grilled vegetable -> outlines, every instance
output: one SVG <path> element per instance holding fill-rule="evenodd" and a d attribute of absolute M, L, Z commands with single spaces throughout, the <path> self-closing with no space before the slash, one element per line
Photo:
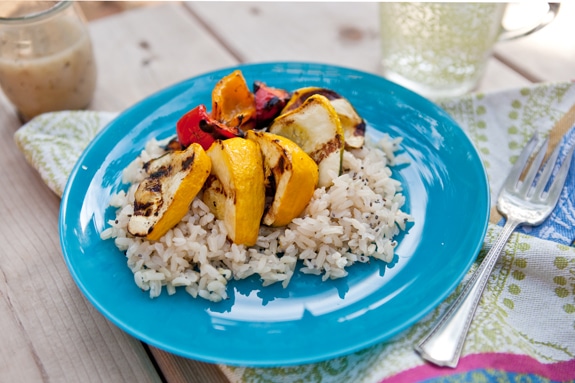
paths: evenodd
<path fill-rule="evenodd" d="M 262 220 L 264 224 L 271 226 L 285 226 L 302 213 L 312 197 L 318 182 L 318 165 L 299 146 L 292 141 L 284 137 L 264 132 L 248 131 L 247 138 L 258 143 L 263 157 L 264 173 L 267 179 L 271 177 L 273 181 L 270 186 L 273 196 L 273 200 Z"/>
<path fill-rule="evenodd" d="M 269 87 L 264 83 L 257 80 L 254 84 L 254 88 L 256 112 L 256 127 L 261 128 L 265 127 L 276 117 L 280 114 L 290 98 L 290 93 L 285 90 L 276 88 Z"/>
<path fill-rule="evenodd" d="M 217 140 L 207 152 L 211 160 L 212 166 L 211 174 L 204 191 L 203 200 L 209 207 L 216 217 L 223 220 L 230 240 L 235 243 L 250 246 L 256 243 L 259 232 L 259 228 L 265 205 L 265 196 L 264 175 L 261 152 L 257 143 L 246 139 L 237 137 L 226 140 Z"/>
<path fill-rule="evenodd" d="M 188 112 L 177 121 L 176 129 L 178 140 L 183 147 L 186 147 L 193 143 L 199 143 L 205 151 L 211 146 L 216 139 L 225 139 L 235 137 L 241 135 L 240 131 L 236 128 L 229 127 L 217 121 L 210 116 L 206 110 L 206 106 L 201 104 Z"/>
<path fill-rule="evenodd" d="M 336 111 L 340 120 L 344 133 L 345 141 L 345 145 L 350 148 L 359 148 L 363 146 L 365 139 L 365 134 L 366 124 L 349 101 L 334 91 L 329 89 L 317 87 L 305 87 L 294 91 L 292 96 L 282 112 L 285 113 L 298 107 L 302 104 L 311 96 L 315 94 L 320 94 L 328 98 Z"/>
<path fill-rule="evenodd" d="M 127 226 L 128 232 L 135 236 L 145 237 L 149 240 L 158 240 L 170 229 L 178 223 L 186 214 L 192 201 L 201 189 L 211 170 L 211 161 L 201 146 L 194 143 L 182 151 L 171 151 L 145 164 L 145 169 L 148 175 L 140 184 L 135 193 L 134 212 Z"/>
<path fill-rule="evenodd" d="M 210 208 L 210 210 L 214 215 L 216 219 L 224 221 L 225 215 L 225 208 L 226 196 L 224 188 L 222 184 L 218 178 L 212 173 L 207 179 L 204 185 L 204 190 L 202 199 L 205 204 Z"/>
<path fill-rule="evenodd" d="M 290 139 L 298 145 L 318 164 L 319 172 L 319 187 L 325 187 L 331 185 L 333 177 L 341 174 L 344 146 L 343 132 L 339 118 L 334 108 L 325 96 L 317 94 L 311 96 L 296 108 L 277 117 L 269 128 L 270 132 Z"/>
<path fill-rule="evenodd" d="M 212 118 L 230 127 L 239 129 L 246 131 L 255 127 L 256 119 L 256 110 L 254 100 L 254 96 L 248 87 L 240 69 L 235 71 L 219 80 L 212 91 Z"/>
<path fill-rule="evenodd" d="M 177 138 L 168 143 L 166 154 L 145 164 L 148 177 L 141 182 L 135 194 L 134 213 L 128 225 L 128 231 L 134 236 L 144 236 L 150 240 L 157 240 L 185 216 L 193 199 L 203 187 L 202 198 L 216 217 L 223 221 L 231 241 L 248 246 L 256 244 L 260 223 L 271 226 L 284 226 L 302 213 L 312 197 L 316 187 L 329 187 L 335 177 L 341 175 L 344 147 L 361 147 L 364 141 L 365 123 L 346 98 L 329 89 L 314 87 L 300 88 L 291 95 L 286 90 L 270 87 L 259 81 L 254 82 L 254 93 L 250 92 L 239 69 L 219 80 L 212 91 L 212 112 L 208 114 L 205 105 L 199 105 L 182 116 L 176 125 Z M 255 132 L 253 127 L 268 127 L 269 132 Z M 270 198 L 266 207 L 266 187 Z"/>

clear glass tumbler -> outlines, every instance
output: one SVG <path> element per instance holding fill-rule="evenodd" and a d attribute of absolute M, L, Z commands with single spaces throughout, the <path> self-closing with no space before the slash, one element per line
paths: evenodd
<path fill-rule="evenodd" d="M 13 104 L 22 120 L 26 121 L 41 113 L 60 110 L 72 110 L 86 108 L 92 99 L 96 84 L 96 66 L 89 32 L 81 11 L 73 1 L 0 1 L 0 85 L 6 96 Z"/>
<path fill-rule="evenodd" d="M 549 4 L 547 15 L 534 25 L 515 30 L 507 30 L 501 25 L 508 4 L 491 2 L 477 3 L 465 3 L 459 2 L 445 3 L 425 2 L 421 3 L 407 2 L 385 2 L 380 4 L 380 29 L 382 64 L 382 74 L 387 78 L 426 97 L 435 98 L 458 96 L 473 90 L 483 76 L 487 62 L 491 55 L 496 42 L 521 37 L 540 29 L 554 18 L 559 8 L 558 4 Z"/>

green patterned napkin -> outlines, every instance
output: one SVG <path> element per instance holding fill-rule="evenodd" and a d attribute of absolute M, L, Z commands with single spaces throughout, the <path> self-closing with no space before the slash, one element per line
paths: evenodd
<path fill-rule="evenodd" d="M 99 130 L 112 120 L 117 114 L 113 113 L 89 111 L 64 111 L 43 114 L 35 118 L 18 130 L 15 134 L 16 143 L 25 156 L 27 161 L 36 168 L 44 181 L 58 196 L 62 195 L 68 178 L 77 160 L 91 140 L 95 137 Z"/>
<path fill-rule="evenodd" d="M 388 341 L 356 353 L 320 363 L 291 367 L 265 368 L 235 367 L 224 366 L 223 370 L 232 382 L 324 382 L 391 383 L 436 382 L 560 382 L 575 381 L 575 248 L 568 246 L 575 238 L 575 170 L 573 165 L 570 174 L 571 190 L 564 190 L 564 204 L 560 208 L 568 220 L 557 225 L 566 228 L 567 237 L 556 238 L 548 233 L 537 233 L 551 241 L 517 232 L 512 236 L 493 273 L 474 319 L 457 369 L 438 367 L 423 361 L 412 348 L 448 307 L 490 248 L 501 228 L 490 224 L 483 248 L 476 262 L 462 283 L 448 299 L 416 325 Z M 570 144 L 575 143 L 575 107 L 575 83 L 558 83 L 541 85 L 487 94 L 477 94 L 438 102 L 441 106 L 457 120 L 473 142 L 481 155 L 490 181 L 491 201 L 494 206 L 499 189 L 522 148 L 535 131 L 550 136 L 552 143 L 557 144 L 564 133 L 569 133 Z M 572 120 L 561 120 L 568 112 Z M 499 217 L 493 213 L 492 222 L 497 222 Z"/>
<path fill-rule="evenodd" d="M 514 233 L 495 269 L 473 323 L 458 369 L 441 368 L 425 363 L 413 350 L 413 345 L 436 320 L 454 298 L 455 293 L 419 323 L 388 341 L 353 354 L 318 363 L 291 367 L 259 368 L 220 366 L 231 382 L 407 382 L 430 381 L 456 382 L 493 381 L 570 381 L 575 379 L 575 248 L 562 244 L 571 242 L 545 240 L 521 233 Z M 477 94 L 440 102 L 441 106 L 457 120 L 476 146 L 484 162 L 490 181 L 492 204 L 513 162 L 530 136 L 537 130 L 544 134 L 558 135 L 554 128 L 575 102 L 575 83 L 558 83 L 541 85 L 488 94 Z M 95 112 L 58 112 L 38 116 L 16 132 L 15 139 L 26 158 L 55 193 L 61 195 L 67 178 L 77 158 L 88 143 L 115 114 Z M 491 223 L 479 259 L 487 253 L 501 227 Z M 563 208 L 573 220 L 567 229 L 575 228 L 575 209 L 570 198 L 566 198 Z M 573 230 L 567 230 L 567 235 L 573 235 Z"/>

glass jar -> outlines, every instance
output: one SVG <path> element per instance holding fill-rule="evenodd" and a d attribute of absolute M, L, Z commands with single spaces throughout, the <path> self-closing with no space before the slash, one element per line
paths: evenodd
<path fill-rule="evenodd" d="M 76 3 L 69 1 L 0 1 L 0 86 L 9 100 L 13 103 L 22 120 L 26 121 L 39 114 L 50 111 L 83 109 L 87 107 L 92 99 L 96 84 L 96 68 L 90 36 L 84 18 Z"/>

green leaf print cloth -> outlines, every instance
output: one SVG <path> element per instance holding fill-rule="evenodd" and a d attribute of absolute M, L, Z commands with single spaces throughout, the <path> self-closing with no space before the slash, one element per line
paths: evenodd
<path fill-rule="evenodd" d="M 450 297 L 416 325 L 385 342 L 352 354 L 317 363 L 297 366 L 266 368 L 219 366 L 231 382 L 284 383 L 307 382 L 351 382 L 356 383 L 401 382 L 575 382 L 575 249 L 572 245 L 575 238 L 575 164 L 572 164 L 566 188 L 552 216 L 538 228 L 523 228 L 512 235 L 491 277 L 473 322 L 457 369 L 438 367 L 423 361 L 413 349 L 414 345 L 442 314 L 490 248 L 501 228 L 500 218 L 494 209 L 484 244 L 477 260 L 462 283 Z M 550 137 L 551 146 L 561 145 L 563 158 L 569 146 L 575 144 L 575 83 L 547 83 L 487 94 L 475 94 L 437 102 L 458 122 L 479 151 L 488 174 L 493 206 L 503 181 L 523 146 L 534 132 Z M 32 120 L 16 132 L 15 141 L 28 160 L 54 192 L 59 195 L 63 192 L 68 175 L 82 151 L 99 130 L 115 117 L 114 113 L 76 111 L 44 114 Z"/>

